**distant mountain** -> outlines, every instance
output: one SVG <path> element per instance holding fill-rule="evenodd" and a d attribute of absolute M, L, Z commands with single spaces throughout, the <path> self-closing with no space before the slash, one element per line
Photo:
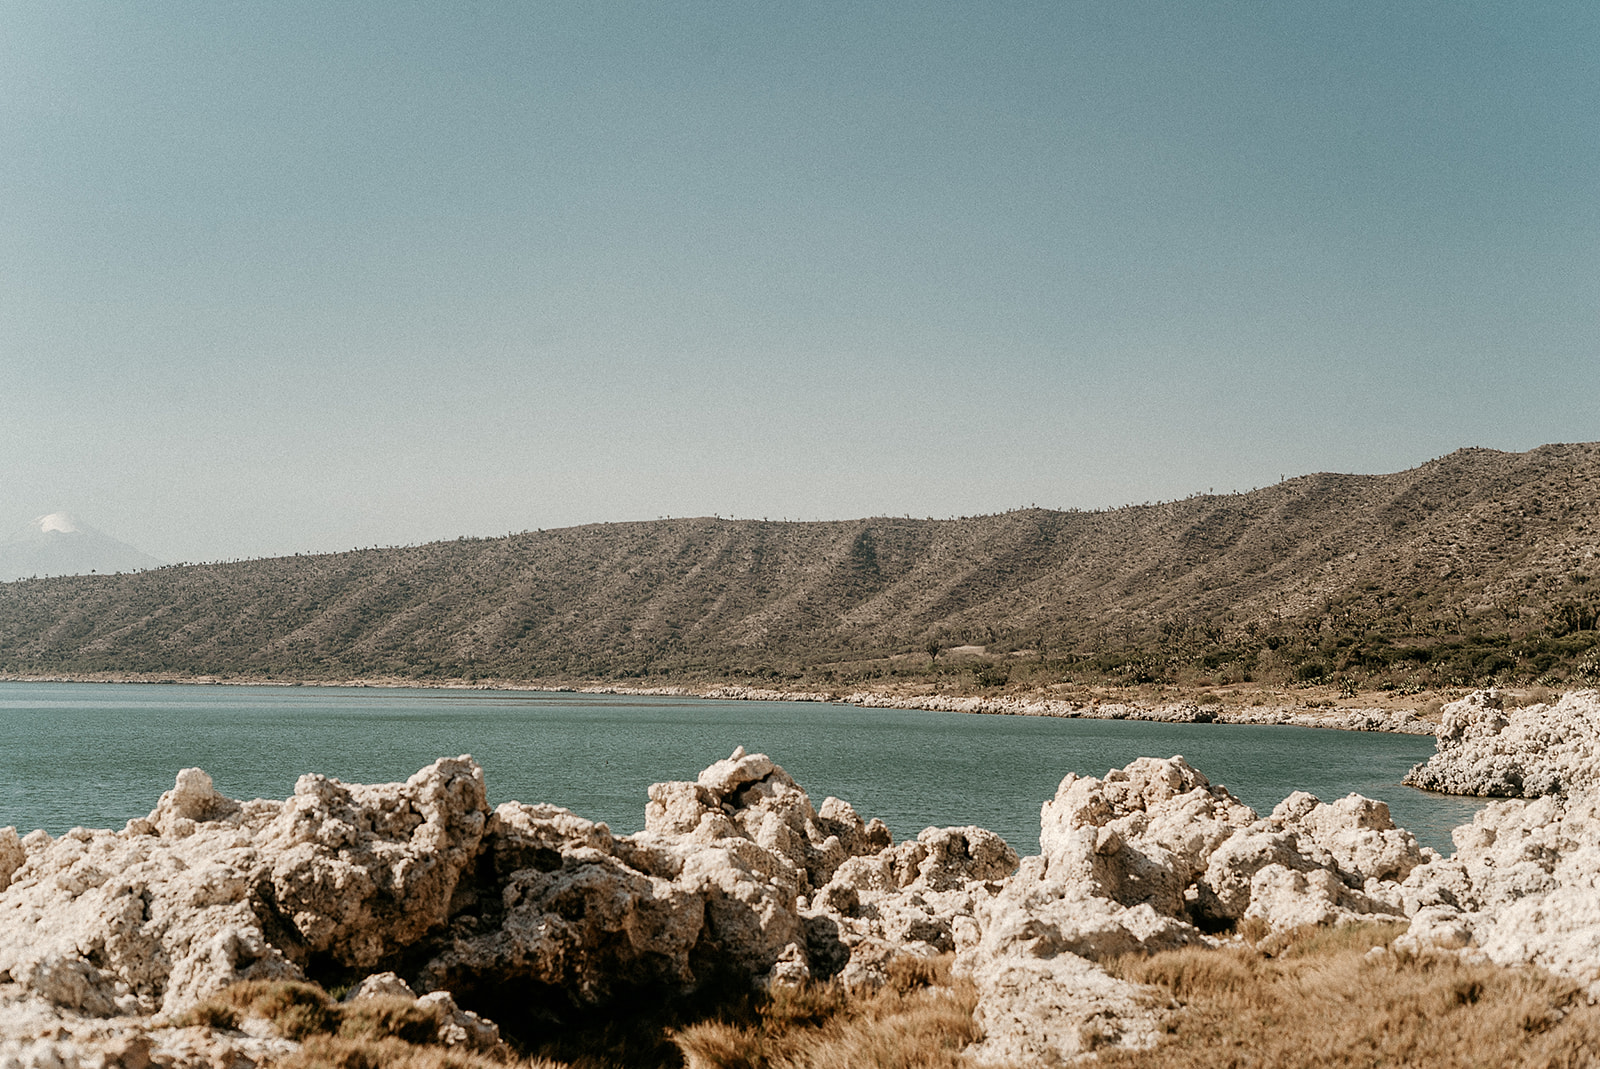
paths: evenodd
<path fill-rule="evenodd" d="M 163 562 L 131 546 L 105 535 L 64 512 L 56 512 L 37 518 L 0 544 L 0 583 L 22 578 L 136 571 L 160 566 Z"/>
<path fill-rule="evenodd" d="M 705 518 L 605 524 L 381 550 L 166 568 L 131 575 L 70 577 L 0 585 L 0 672 L 158 672 L 328 679 L 374 676 L 423 679 L 724 678 L 838 681 L 959 669 L 947 649 L 978 646 L 1026 679 L 1346 681 L 1405 688 L 1494 680 L 1600 681 L 1600 443 L 1546 446 L 1521 454 L 1469 448 L 1398 474 L 1307 474 L 1260 490 L 1094 512 L 1031 510 L 950 520 L 883 518 L 797 523 Z"/>

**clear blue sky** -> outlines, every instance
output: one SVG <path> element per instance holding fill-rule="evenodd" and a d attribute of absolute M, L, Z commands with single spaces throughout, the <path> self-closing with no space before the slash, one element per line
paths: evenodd
<path fill-rule="evenodd" d="M 675 514 L 803 518 L 973 514 L 1019 506 L 1098 507 L 1264 485 L 1305 471 L 1397 471 L 1466 445 L 1515 450 L 1600 437 L 1600 5 L 1592 3 L 1043 3 L 1037 4 L 3 3 L 0 10 L 0 533 L 58 508 L 171 561 L 266 555 Z"/>

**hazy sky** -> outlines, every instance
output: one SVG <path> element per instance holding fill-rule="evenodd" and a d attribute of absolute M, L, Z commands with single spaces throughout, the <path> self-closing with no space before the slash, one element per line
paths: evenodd
<path fill-rule="evenodd" d="M 1094 507 L 1253 487 L 1314 470 L 1393 472 L 1467 445 L 1513 450 L 1600 437 L 1600 4 L 1572 3 L 818 3 L 0 3 L 0 533 L 59 508 L 167 560 L 213 560 L 669 515 L 812 518 L 972 514 L 1019 506 Z"/>

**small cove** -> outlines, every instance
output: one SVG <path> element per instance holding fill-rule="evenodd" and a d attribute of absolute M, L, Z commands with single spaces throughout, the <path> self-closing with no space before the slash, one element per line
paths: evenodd
<path fill-rule="evenodd" d="M 59 834 L 73 826 L 115 827 L 150 810 L 181 767 L 202 766 L 232 798 L 286 798 L 300 773 L 317 772 L 353 783 L 399 780 L 438 757 L 470 752 L 484 766 L 490 801 L 552 802 L 625 833 L 640 830 L 649 783 L 688 778 L 738 745 L 771 754 L 819 803 L 830 793 L 850 802 L 863 816 L 884 818 L 898 841 L 927 826 L 976 824 L 1000 833 L 1023 854 L 1038 852 L 1038 810 L 1068 772 L 1098 776 L 1139 756 L 1183 756 L 1263 814 L 1293 789 L 1306 789 L 1328 801 L 1353 791 L 1388 801 L 1397 823 L 1411 829 L 1425 845 L 1450 853 L 1449 829 L 1469 820 L 1484 800 L 1434 795 L 1399 785 L 1404 771 L 1433 753 L 1433 738 L 1274 726 L 1197 725 L 976 715 L 795 702 L 757 702 L 563 693 L 464 690 L 0 682 L 0 824 Z"/>

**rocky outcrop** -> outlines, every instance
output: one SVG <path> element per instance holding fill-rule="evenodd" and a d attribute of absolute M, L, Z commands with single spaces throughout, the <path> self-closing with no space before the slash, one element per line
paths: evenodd
<path fill-rule="evenodd" d="M 950 924 L 932 904 L 906 905 L 870 933 L 843 932 L 808 901 L 847 861 L 895 850 L 886 827 L 832 797 L 816 810 L 805 792 L 767 757 L 738 750 L 691 781 L 652 787 L 645 832 L 621 837 L 562 808 L 512 802 L 488 811 L 480 768 L 467 757 L 438 761 L 401 784 L 364 786 L 304 775 L 287 801 L 238 802 L 219 794 L 204 771 L 185 769 L 154 810 L 118 832 L 75 829 L 63 837 L 0 835 L 7 885 L 0 897 L 0 1001 L 81 1019 L 169 1021 L 227 984 L 251 979 L 319 979 L 329 982 L 395 969 L 432 999 L 515 997 L 571 1006 L 599 1006 L 628 993 L 674 998 L 718 976 L 769 986 L 840 972 L 869 934 L 885 946 L 948 947 Z M 919 893 L 959 895 L 966 883 L 1008 875 L 1016 857 L 998 837 L 976 828 L 927 833 L 894 855 Z M 441 1014 L 457 1028 L 474 1031 L 453 1001 Z"/>
<path fill-rule="evenodd" d="M 1436 755 L 1407 774 L 1407 784 L 1450 793 L 1534 800 L 1492 803 L 1452 834 L 1456 852 L 1448 859 L 1436 858 L 1409 873 L 1401 888 L 1411 927 L 1399 944 L 1412 949 L 1443 948 L 1505 964 L 1533 963 L 1583 982 L 1592 995 L 1600 995 L 1600 690 L 1571 691 L 1555 703 L 1507 709 L 1503 694 L 1491 690 L 1474 693 L 1444 708 Z"/>
<path fill-rule="evenodd" d="M 1041 855 L 1023 859 L 1016 874 L 974 911 L 977 938 L 962 951 L 956 966 L 979 983 L 985 1038 L 971 1053 L 981 1063 L 1068 1057 L 1107 1043 L 1137 1046 L 1153 1044 L 1162 1008 L 1150 994 L 1106 975 L 1092 964 L 1135 950 L 1152 951 L 1195 944 L 1215 945 L 1219 934 L 1248 916 L 1276 929 L 1345 922 L 1373 915 L 1403 916 L 1404 904 L 1396 881 L 1437 856 L 1392 824 L 1385 804 L 1353 795 L 1328 805 L 1303 792 L 1290 796 L 1265 819 L 1176 756 L 1165 760 L 1143 758 L 1102 778 L 1068 775 L 1041 813 Z"/>
<path fill-rule="evenodd" d="M 1446 793 L 1483 796 L 1532 798 L 1560 792 L 1578 792 L 1600 788 L 1600 690 L 1571 691 L 1554 704 L 1540 704 L 1506 710 L 1504 695 L 1494 690 L 1476 692 L 1444 707 L 1435 756 L 1413 768 L 1404 781 L 1413 786 Z"/>
<path fill-rule="evenodd" d="M 1454 948 L 1509 964 L 1532 961 L 1600 987 L 1600 804 L 1592 794 L 1493 805 L 1456 835 L 1457 855 L 1446 860 L 1392 824 L 1386 805 L 1354 795 L 1327 803 L 1297 791 L 1263 818 L 1179 757 L 1139 760 L 1099 777 L 1067 776 L 1041 811 L 1041 854 L 1022 859 L 997 835 L 976 827 L 930 828 L 903 843 L 835 797 L 818 806 L 770 757 L 738 750 L 691 780 L 652 786 L 642 833 L 624 836 L 557 806 L 509 802 L 489 811 L 480 768 L 467 757 L 437 761 L 401 784 L 361 786 L 305 775 L 287 801 L 235 801 L 220 794 L 201 770 L 185 770 L 151 813 L 117 832 L 76 829 L 58 839 L 0 828 L 0 1047 L 87 1064 L 94 1058 L 178 1065 L 267 1064 L 294 1046 L 221 1028 L 178 1027 L 185 1009 L 240 979 L 308 979 L 351 985 L 351 997 L 408 999 L 438 1023 L 438 1043 L 470 1050 L 497 1050 L 496 1014 L 537 1008 L 542 1020 L 635 999 L 670 1000 L 717 980 L 768 987 L 833 976 L 858 992 L 886 983 L 898 958 L 956 954 L 956 971 L 976 984 L 983 1039 L 969 1052 L 976 1063 L 1051 1063 L 1106 1046 L 1154 1044 L 1168 1006 L 1150 991 L 1109 976 L 1099 963 L 1128 951 L 1217 944 L 1242 924 L 1273 930 L 1375 917 L 1412 918 L 1410 945 Z"/>
<path fill-rule="evenodd" d="M 446 919 L 459 876 L 476 855 L 488 817 L 481 770 L 466 757 L 437 761 L 402 784 L 355 786 L 313 775 L 302 776 L 288 801 L 235 802 L 218 794 L 204 771 L 186 769 L 148 817 L 133 820 L 120 832 L 75 829 L 57 840 L 37 831 L 20 840 L 26 856 L 0 900 L 0 983 L 8 980 L 55 1005 L 89 1015 L 176 1013 L 229 981 L 300 977 L 314 957 L 353 970 L 375 965 L 414 943 Z"/>
<path fill-rule="evenodd" d="M 980 906 L 998 892 L 1017 866 L 1017 854 L 999 836 L 978 827 L 926 829 L 917 838 L 845 861 L 815 895 L 804 912 L 816 957 L 834 962 L 851 990 L 872 990 L 885 983 L 888 964 L 901 953 L 929 957 L 971 946 L 978 936 Z"/>
<path fill-rule="evenodd" d="M 305 775 L 288 800 L 241 802 L 222 796 L 200 769 L 185 770 L 152 812 L 118 832 L 77 829 L 55 841 L 42 832 L 0 839 L 11 879 L 0 899 L 0 1003 L 76 1022 L 77 1032 L 150 1038 L 200 1000 L 234 982 L 254 979 L 361 978 L 356 995 L 406 996 L 493 1004 L 497 997 L 595 1007 L 629 994 L 671 998 L 721 976 L 769 986 L 842 973 L 855 988 L 876 986 L 898 954 L 934 956 L 975 940 L 977 910 L 1016 868 L 1017 856 L 1000 837 L 978 828 L 929 829 L 912 841 L 894 844 L 885 825 L 830 797 L 820 807 L 769 757 L 737 750 L 692 781 L 657 784 L 650 792 L 644 832 L 625 837 L 558 807 L 510 802 L 488 812 L 480 769 L 468 757 L 439 761 L 402 784 L 365 786 Z M 440 1015 L 465 1036 L 491 1027 L 450 1001 Z M 225 1062 L 244 1049 L 222 1034 L 207 1049 Z"/>
<path fill-rule="evenodd" d="M 800 901 L 851 857 L 889 846 L 889 834 L 880 821 L 862 822 L 848 805 L 830 797 L 819 812 L 787 773 L 764 755 L 738 751 L 704 771 L 695 782 L 659 783 L 650 789 L 645 831 L 625 838 L 558 807 L 508 803 L 497 808 L 488 830 L 481 880 L 463 899 L 439 951 L 419 973 L 425 986 L 467 991 L 486 983 L 548 989 L 580 1004 L 599 1005 L 621 992 L 652 989 L 681 995 L 715 974 L 731 974 L 763 984 L 795 982 L 837 971 L 838 945 L 818 940 L 819 961 Z"/>
<path fill-rule="evenodd" d="M 1579 795 L 1493 803 L 1453 833 L 1457 853 L 1448 859 L 1437 859 L 1411 872 L 1401 888 L 1412 926 L 1401 942 L 1413 948 L 1443 947 L 1509 965 L 1532 963 L 1583 982 L 1592 996 L 1600 996 L 1600 794 L 1590 791 Z"/>

